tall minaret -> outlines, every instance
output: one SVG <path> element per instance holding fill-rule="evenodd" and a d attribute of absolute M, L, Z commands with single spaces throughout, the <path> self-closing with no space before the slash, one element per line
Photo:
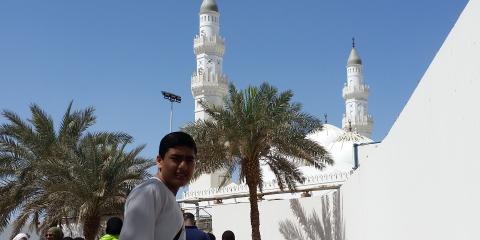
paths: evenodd
<path fill-rule="evenodd" d="M 201 106 L 199 102 L 203 101 L 209 104 L 217 105 L 222 105 L 224 96 L 226 96 L 228 88 L 228 80 L 222 71 L 223 57 L 225 49 L 224 40 L 219 34 L 219 14 L 218 7 L 215 0 L 203 0 L 199 14 L 200 22 L 199 35 L 195 36 L 194 41 L 194 52 L 196 56 L 197 67 L 191 78 L 191 88 L 195 103 L 195 120 L 203 119 L 207 119 L 208 115 Z"/>
<path fill-rule="evenodd" d="M 369 87 L 363 82 L 363 69 L 362 62 L 356 50 L 354 39 L 352 39 L 352 49 L 348 61 L 346 69 L 347 69 L 347 81 L 344 86 L 342 94 L 346 105 L 346 111 L 343 117 L 342 125 L 343 129 L 354 131 L 370 139 L 373 125 L 373 120 L 372 116 L 368 114 L 368 105 Z"/>
<path fill-rule="evenodd" d="M 199 14 L 200 18 L 200 26 L 199 35 L 195 36 L 194 41 L 194 52 L 196 56 L 197 66 L 196 70 L 193 74 L 191 80 L 191 88 L 193 97 L 195 101 L 195 121 L 208 119 L 209 115 L 205 111 L 200 104 L 200 101 L 218 106 L 222 106 L 224 97 L 226 96 L 228 89 L 228 80 L 222 71 L 223 57 L 225 49 L 224 40 L 219 34 L 219 13 L 217 4 L 215 0 L 203 0 Z M 214 173 L 202 175 L 196 180 L 189 185 L 189 191 L 200 190 L 219 187 L 225 174 L 225 171 L 218 171 Z"/>

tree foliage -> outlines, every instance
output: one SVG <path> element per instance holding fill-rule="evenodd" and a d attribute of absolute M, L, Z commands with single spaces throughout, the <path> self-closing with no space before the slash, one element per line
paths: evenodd
<path fill-rule="evenodd" d="M 126 151 L 127 145 L 133 142 L 132 137 L 124 133 L 100 132 L 87 132 L 87 129 L 95 123 L 94 109 L 90 107 L 83 110 L 73 111 L 70 103 L 57 130 L 51 117 L 37 105 L 33 104 L 30 108 L 32 114 L 30 119 L 23 120 L 12 111 L 3 111 L 3 115 L 8 121 L 0 126 L 0 198 L 0 231 L 13 222 L 14 226 L 13 235 L 26 225 L 42 231 L 52 225 L 75 223 L 82 225 L 86 239 L 93 239 L 98 232 L 102 217 L 121 214 L 125 200 L 130 190 L 135 184 L 148 176 L 147 169 L 152 165 L 153 161 L 138 156 L 144 147 L 143 145 Z"/>
<path fill-rule="evenodd" d="M 202 174 L 225 170 L 227 179 L 231 178 L 235 171 L 239 169 L 240 179 L 249 186 L 251 210 L 252 239 L 260 240 L 259 226 L 260 225 L 257 201 L 258 195 L 257 189 L 262 192 L 263 180 L 261 168 L 262 164 L 268 165 L 275 175 L 280 189 L 295 189 L 296 183 L 304 181 L 304 177 L 298 168 L 298 164 L 309 164 L 321 169 L 333 162 L 326 150 L 315 142 L 306 138 L 307 134 L 323 129 L 321 121 L 314 117 L 301 111 L 301 104 L 292 102 L 293 91 L 278 92 L 277 88 L 265 83 L 258 87 L 249 87 L 243 90 L 239 90 L 231 84 L 223 106 L 213 106 L 202 102 L 202 106 L 211 118 L 188 124 L 184 129 L 194 137 L 198 145 L 198 162 L 195 174 L 195 178 Z"/>

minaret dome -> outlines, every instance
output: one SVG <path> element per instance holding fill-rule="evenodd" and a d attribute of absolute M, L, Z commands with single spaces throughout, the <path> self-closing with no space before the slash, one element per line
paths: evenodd
<path fill-rule="evenodd" d="M 215 0 L 204 0 L 202 3 L 200 10 L 200 14 L 202 14 L 210 12 L 219 12 L 218 7 L 218 6 Z"/>
<path fill-rule="evenodd" d="M 360 57 L 357 52 L 355 47 L 352 47 L 348 60 L 347 64 L 348 66 L 356 64 L 362 64 L 362 61 Z"/>

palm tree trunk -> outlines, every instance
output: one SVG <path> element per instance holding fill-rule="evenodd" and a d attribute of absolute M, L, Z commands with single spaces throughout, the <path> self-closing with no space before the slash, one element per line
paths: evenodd
<path fill-rule="evenodd" d="M 258 205 L 258 198 L 257 189 L 259 174 L 259 169 L 258 161 L 252 161 L 254 166 L 250 167 L 246 174 L 246 182 L 249 189 L 250 211 L 250 217 L 252 233 L 252 240 L 261 240 L 260 229 L 260 223 Z"/>
<path fill-rule="evenodd" d="M 249 189 L 250 197 L 249 196 L 250 202 L 250 216 L 252 232 L 252 240 L 261 240 L 260 232 L 259 227 L 260 227 L 260 223 L 258 205 L 257 187 L 254 185 L 252 186 L 248 185 Z"/>
<path fill-rule="evenodd" d="M 85 239 L 86 240 L 95 240 L 95 238 L 97 234 L 100 227 L 100 218 L 97 214 L 93 214 L 91 215 L 86 217 L 85 222 L 84 220 L 83 232 Z"/>

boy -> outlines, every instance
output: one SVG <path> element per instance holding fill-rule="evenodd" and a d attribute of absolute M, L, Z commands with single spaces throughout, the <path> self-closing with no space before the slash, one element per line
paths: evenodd
<path fill-rule="evenodd" d="M 173 132 L 168 134 L 160 141 L 159 154 L 156 159 L 158 170 L 156 176 L 137 186 L 129 195 L 125 204 L 124 223 L 120 236 L 121 240 L 185 240 L 185 229 L 183 225 L 183 216 L 175 197 L 178 190 L 189 182 L 193 174 L 195 166 L 195 158 L 197 151 L 196 144 L 191 136 L 182 132 Z"/>

